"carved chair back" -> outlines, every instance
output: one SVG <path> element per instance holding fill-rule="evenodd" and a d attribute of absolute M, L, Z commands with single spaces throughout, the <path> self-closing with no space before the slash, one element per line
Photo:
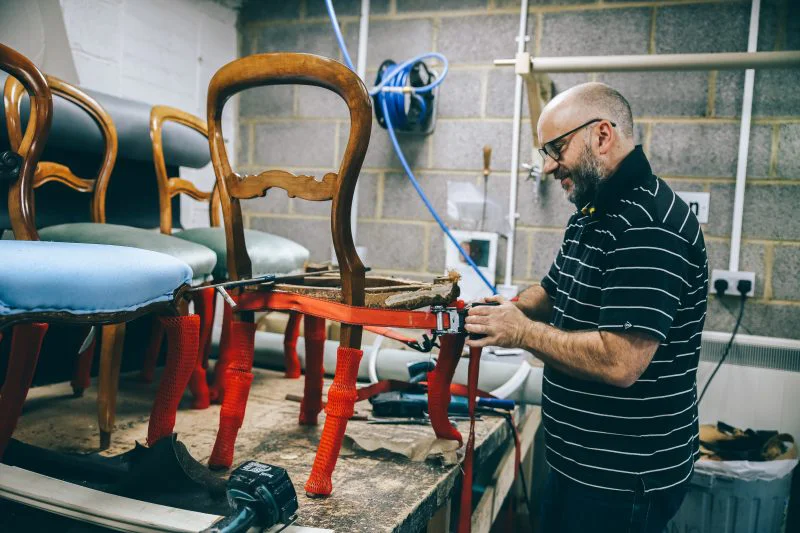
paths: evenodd
<path fill-rule="evenodd" d="M 339 62 L 315 55 L 298 53 L 272 53 L 248 56 L 229 63 L 216 72 L 210 83 L 207 104 L 209 141 L 226 230 L 228 269 L 231 280 L 250 277 L 252 272 L 245 245 L 240 201 L 265 195 L 269 189 L 276 187 L 285 190 L 289 196 L 315 201 L 332 200 L 331 227 L 334 246 L 341 273 L 343 302 L 352 305 L 364 305 L 365 269 L 356 251 L 352 236 L 350 222 L 353 193 L 370 138 L 372 114 L 370 97 L 364 85 L 355 73 Z M 338 173 L 328 172 L 319 181 L 310 176 L 296 176 L 283 170 L 268 170 L 257 175 L 239 175 L 232 170 L 224 144 L 221 121 L 224 106 L 228 99 L 237 93 L 252 87 L 294 84 L 317 86 L 333 91 L 346 102 L 350 115 L 350 133 Z"/>
<path fill-rule="evenodd" d="M 158 185 L 160 212 L 160 229 L 163 234 L 170 234 L 172 230 L 172 198 L 181 194 L 185 194 L 197 201 L 209 201 L 209 210 L 210 226 L 215 227 L 220 226 L 220 203 L 216 182 L 211 192 L 201 191 L 190 181 L 176 177 L 169 177 L 164 156 L 163 139 L 163 128 L 165 123 L 171 121 L 193 129 L 208 139 L 208 130 L 207 123 L 198 117 L 179 109 L 168 106 L 159 105 L 152 108 L 150 116 L 150 133 Z"/>
<path fill-rule="evenodd" d="M 9 80 L 13 80 L 19 88 L 20 98 L 23 91 L 29 94 L 31 113 L 25 133 L 21 133 L 21 126 L 18 121 L 15 128 L 11 127 L 14 113 L 8 99 L 4 100 L 5 110 L 10 137 L 12 129 L 18 133 L 11 147 L 13 154 L 4 154 L 5 167 L 10 167 L 14 176 L 10 176 L 11 181 L 8 193 L 8 208 L 13 230 L 17 239 L 26 240 L 38 240 L 38 235 L 36 231 L 33 198 L 33 183 L 38 162 L 49 134 L 52 115 L 52 98 L 50 89 L 44 76 L 33 63 L 21 54 L 10 48 L 0 44 L 0 68 L 9 74 Z"/>
<path fill-rule="evenodd" d="M 77 191 L 92 194 L 91 211 L 91 221 L 98 223 L 106 223 L 105 205 L 107 189 L 117 156 L 118 145 L 116 128 L 111 118 L 98 102 L 82 90 L 53 76 L 44 76 L 52 93 L 76 105 L 88 114 L 99 127 L 104 141 L 103 158 L 96 176 L 89 179 L 77 176 L 65 165 L 53 162 L 39 161 L 31 185 L 35 189 L 50 181 L 59 182 Z M 16 151 L 22 142 L 21 119 L 21 105 L 23 93 L 22 85 L 16 79 L 9 77 L 5 85 L 4 96 L 7 128 L 12 149 Z"/>

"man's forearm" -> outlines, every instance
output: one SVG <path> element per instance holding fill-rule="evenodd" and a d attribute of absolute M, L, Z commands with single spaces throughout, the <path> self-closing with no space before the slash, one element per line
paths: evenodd
<path fill-rule="evenodd" d="M 518 296 L 518 300 L 515 304 L 528 318 L 542 322 L 549 322 L 551 318 L 553 310 L 553 305 L 546 291 L 539 285 L 535 285 L 523 290 Z"/>

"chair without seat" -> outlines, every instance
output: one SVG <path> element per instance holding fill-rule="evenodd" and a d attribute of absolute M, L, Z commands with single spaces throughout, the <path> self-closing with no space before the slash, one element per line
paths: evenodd
<path fill-rule="evenodd" d="M 33 205 L 33 190 L 39 161 L 50 127 L 52 112 L 52 96 L 45 77 L 28 59 L 12 49 L 0 44 L 0 68 L 13 77 L 30 96 L 31 114 L 26 130 L 13 139 L 11 155 L 0 159 L 19 159 L 18 173 L 4 173 L 10 181 L 8 203 L 13 232 L 22 240 L 1 240 L 0 246 L 0 329 L 13 328 L 8 368 L 0 395 L 0 458 L 8 444 L 18 421 L 35 369 L 42 340 L 50 322 L 103 326 L 104 357 L 101 362 L 99 416 L 101 423 L 101 447 L 108 447 L 113 424 L 121 349 L 125 323 L 146 313 L 159 313 L 169 334 L 168 362 L 157 392 L 150 419 L 147 440 L 150 444 L 172 433 L 180 397 L 188 382 L 197 349 L 199 322 L 198 317 L 188 315 L 182 296 L 192 276 L 190 265 L 168 255 L 141 249 L 91 244 L 44 242 L 38 240 Z"/>
<path fill-rule="evenodd" d="M 228 269 L 230 279 L 248 279 L 252 270 L 242 223 L 241 200 L 261 196 L 274 186 L 286 190 L 289 196 L 315 201 L 332 200 L 331 228 L 340 274 L 336 276 L 324 275 L 293 284 L 279 284 L 270 288 L 250 286 L 235 292 L 241 312 L 234 312 L 233 342 L 240 350 L 226 373 L 226 387 L 233 391 L 223 399 L 218 436 L 210 461 L 211 466 L 228 467 L 232 464 L 234 440 L 242 423 L 251 379 L 254 333 L 250 311 L 263 310 L 265 302 L 282 309 L 299 309 L 306 318 L 306 374 L 300 424 L 315 424 L 322 407 L 322 359 L 324 344 L 317 332 L 324 327 L 324 312 L 315 314 L 302 306 L 337 307 L 345 316 L 352 311 L 360 311 L 362 319 L 343 319 L 333 382 L 328 392 L 327 416 L 312 471 L 305 487 L 308 495 L 325 496 L 332 492 L 331 479 L 348 419 L 352 414 L 357 397 L 356 382 L 361 355 L 362 324 L 370 323 L 369 315 L 401 314 L 398 310 L 452 303 L 458 295 L 458 285 L 453 279 L 443 279 L 431 285 L 386 278 L 368 278 L 354 245 L 350 225 L 353 190 L 368 146 L 372 119 L 371 100 L 362 82 L 351 70 L 336 61 L 309 54 L 281 53 L 254 55 L 236 60 L 222 67 L 212 78 L 208 93 L 209 140 L 226 230 Z M 300 84 L 317 86 L 333 91 L 345 101 L 350 113 L 350 133 L 338 173 L 326 173 L 320 181 L 310 176 L 296 176 L 282 170 L 268 170 L 257 175 L 240 176 L 231 170 L 222 135 L 221 118 L 224 104 L 234 94 L 252 87 L 278 84 Z M 464 336 L 444 335 L 437 367 L 428 377 L 432 421 L 438 437 L 461 440 L 461 436 L 447 421 L 450 382 L 464 343 Z"/>

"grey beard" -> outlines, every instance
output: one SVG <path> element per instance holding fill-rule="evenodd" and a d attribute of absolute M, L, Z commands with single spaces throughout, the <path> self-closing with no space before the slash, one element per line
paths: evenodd
<path fill-rule="evenodd" d="M 569 195 L 568 199 L 579 208 L 581 208 L 592 201 L 596 194 L 600 182 L 607 177 L 607 173 L 600 163 L 594 156 L 588 146 L 585 146 L 577 166 L 570 174 L 574 185 L 573 191 Z"/>

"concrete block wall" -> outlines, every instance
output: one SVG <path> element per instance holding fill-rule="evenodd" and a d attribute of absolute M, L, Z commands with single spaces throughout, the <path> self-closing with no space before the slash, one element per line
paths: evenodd
<path fill-rule="evenodd" d="M 509 68 L 493 68 L 491 59 L 514 56 L 519 12 L 519 0 L 373 0 L 370 24 L 367 83 L 372 84 L 378 64 L 388 57 L 399 62 L 423 51 L 441 51 L 451 60 L 451 72 L 440 89 L 439 120 L 432 136 L 400 138 L 408 159 L 436 208 L 445 212 L 447 180 L 481 183 L 481 147 L 488 143 L 494 150 L 490 195 L 506 207 L 510 166 L 514 72 Z M 677 190 L 711 192 L 710 221 L 704 228 L 712 268 L 727 268 L 744 72 L 741 71 L 553 74 L 557 91 L 585 81 L 598 79 L 614 86 L 630 99 L 637 124 L 637 135 L 657 172 Z M 757 71 L 740 269 L 757 272 L 756 298 L 749 303 L 741 332 L 800 339 L 800 220 L 795 211 L 800 202 L 800 96 L 800 69 Z M 641 0 L 634 2 L 579 0 L 532 0 L 529 9 L 530 52 L 545 56 L 746 51 L 750 2 L 733 0 Z M 239 115 L 238 170 L 253 172 L 275 167 L 316 174 L 337 168 L 349 127 L 343 102 L 319 89 L 282 87 L 253 90 L 242 97 Z M 391 149 L 386 132 L 375 126 L 360 182 L 358 244 L 368 246 L 367 262 L 376 272 L 426 278 L 442 273 L 445 248 L 440 230 L 414 193 Z M 239 14 L 240 55 L 281 50 L 310 52 L 341 59 L 322 0 L 245 2 Z M 522 286 L 537 283 L 550 265 L 572 208 L 553 179 L 544 181 L 538 194 L 521 172 L 513 281 Z M 246 225 L 295 238 L 310 248 L 316 261 L 330 258 L 329 204 L 314 205 L 278 192 L 245 204 Z M 762 0 L 759 50 L 800 49 L 800 6 L 791 0 Z M 359 0 L 341 0 L 334 2 L 353 60 L 357 51 Z M 731 313 L 712 297 L 706 329 L 730 331 L 734 322 Z M 532 151 L 531 127 L 525 122 L 521 138 L 521 162 L 530 161 Z M 506 241 L 501 239 L 497 279 L 503 280 Z M 735 300 L 725 304 L 735 312 Z"/>
<path fill-rule="evenodd" d="M 69 42 L 81 86 L 109 94 L 155 105 L 170 105 L 205 118 L 207 85 L 216 70 L 237 57 L 237 2 L 233 0 L 172 0 L 168 2 L 156 0 L 60 0 Z M 181 220 L 184 227 L 209 226 L 207 206 L 181 195 Z M 203 169 L 181 169 L 181 176 L 190 180 L 204 190 L 210 190 L 215 180 L 210 165 Z M 236 115 L 233 107 L 223 119 L 224 134 L 232 149 L 236 130 L 234 126 Z"/>

